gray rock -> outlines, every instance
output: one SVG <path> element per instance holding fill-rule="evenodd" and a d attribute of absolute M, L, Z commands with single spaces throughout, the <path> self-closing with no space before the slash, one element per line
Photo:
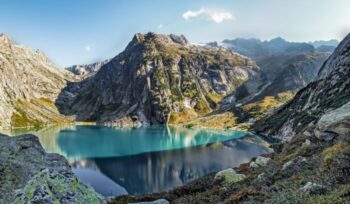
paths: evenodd
<path fill-rule="evenodd" d="M 231 168 L 224 170 L 217 173 L 216 174 L 214 178 L 214 181 L 215 183 L 218 182 L 222 183 L 224 187 L 230 186 L 231 185 L 235 183 L 244 180 L 246 176 L 243 174 L 238 174 Z"/>
<path fill-rule="evenodd" d="M 299 189 L 300 192 L 314 194 L 322 194 L 326 193 L 327 189 L 325 186 L 310 182 L 307 182 L 307 184 Z"/>
<path fill-rule="evenodd" d="M 128 203 L 131 204 L 170 204 L 168 203 L 170 202 L 165 199 L 160 199 L 153 201 L 142 202 L 132 203 Z"/>
<path fill-rule="evenodd" d="M 299 156 L 297 157 L 296 157 L 285 163 L 282 168 L 283 171 L 288 170 L 298 170 L 302 168 L 306 163 L 307 165 L 308 160 L 305 157 Z"/>
<path fill-rule="evenodd" d="M 317 139 L 325 141 L 330 141 L 334 139 L 334 138 L 338 136 L 336 133 L 330 132 L 326 132 L 320 131 L 320 130 L 316 128 L 314 131 L 314 134 Z"/>
<path fill-rule="evenodd" d="M 263 167 L 266 166 L 271 159 L 271 158 L 266 157 L 258 156 L 255 160 L 250 163 L 250 167 L 253 168 Z"/>
<path fill-rule="evenodd" d="M 311 141 L 308 139 L 306 139 L 304 143 L 303 144 L 303 145 L 308 146 L 312 145 L 311 144 Z"/>

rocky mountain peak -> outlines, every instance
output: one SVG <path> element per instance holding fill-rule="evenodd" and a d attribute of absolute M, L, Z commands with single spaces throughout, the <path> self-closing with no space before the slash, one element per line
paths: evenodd
<path fill-rule="evenodd" d="M 277 37 L 272 39 L 271 38 L 270 43 L 280 44 L 284 43 L 288 43 L 286 40 L 281 37 Z"/>
<path fill-rule="evenodd" d="M 11 42 L 11 40 L 9 36 L 3 33 L 0 33 L 0 41 L 3 42 Z"/>
<path fill-rule="evenodd" d="M 208 113 L 218 107 L 218 102 L 226 95 L 231 92 L 258 71 L 260 70 L 253 61 L 225 50 L 213 49 L 191 45 L 184 36 L 149 33 L 145 34 L 136 34 L 125 50 L 102 67 L 94 76 L 66 88 L 62 93 L 57 103 L 63 113 L 67 115 L 75 115 L 78 121 L 91 121 L 117 124 L 127 122 L 147 124 L 172 123 L 179 123 Z"/>
<path fill-rule="evenodd" d="M 128 46 L 129 48 L 136 45 L 140 43 L 145 44 L 150 43 L 154 43 L 158 45 L 166 45 L 177 44 L 183 46 L 189 46 L 190 44 L 188 40 L 187 40 L 185 36 L 181 35 L 170 34 L 170 35 L 159 34 L 151 32 L 144 34 L 139 33 L 135 34 L 132 40 L 129 44 Z"/>
<path fill-rule="evenodd" d="M 9 47 L 12 46 L 12 42 L 9 36 L 3 33 L 1 33 L 0 36 L 0 47 L 7 46 L 5 47 Z"/>

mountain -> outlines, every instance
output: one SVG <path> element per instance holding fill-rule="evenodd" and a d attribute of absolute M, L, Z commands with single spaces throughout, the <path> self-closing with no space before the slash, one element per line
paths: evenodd
<path fill-rule="evenodd" d="M 99 69 L 110 61 L 110 59 L 109 59 L 102 61 L 93 63 L 91 64 L 84 64 L 74 65 L 66 68 L 64 69 L 71 72 L 79 78 L 86 78 L 96 73 Z"/>
<path fill-rule="evenodd" d="M 237 122 L 239 123 L 256 120 L 271 112 L 292 98 L 297 91 L 304 87 L 317 76 L 318 71 L 324 62 L 330 55 L 334 48 L 325 48 L 315 49 L 311 44 L 305 43 L 299 43 L 289 42 L 279 37 L 267 41 L 263 41 L 256 39 L 244 39 L 240 38 L 232 40 L 224 40 L 221 44 L 215 43 L 210 43 L 205 46 L 212 47 L 225 47 L 237 53 L 250 57 L 255 60 L 257 64 L 260 68 L 260 72 L 255 75 L 244 83 L 230 94 L 225 97 L 220 103 L 221 107 L 221 112 L 226 111 L 231 111 L 238 118 Z"/>
<path fill-rule="evenodd" d="M 45 55 L 38 51 L 33 51 L 29 48 L 19 45 L 13 44 L 9 37 L 2 33 L 0 36 L 0 127 L 4 128 L 13 127 L 36 126 L 44 124 L 64 122 L 70 121 L 70 118 L 64 116 L 59 113 L 54 103 L 61 90 L 66 86 L 68 80 L 72 78 L 69 73 L 59 70 Z"/>
<path fill-rule="evenodd" d="M 313 46 L 307 43 L 303 43 L 289 42 L 280 37 L 278 37 L 268 41 L 260 41 L 262 40 L 252 38 L 250 39 L 239 38 L 231 40 L 225 40 L 222 42 L 222 46 L 231 50 L 238 53 L 256 60 L 266 57 L 277 55 L 283 55 L 298 54 L 312 52 L 316 49 Z"/>
<path fill-rule="evenodd" d="M 218 102 L 226 95 L 230 93 L 259 71 L 259 67 L 249 59 L 220 48 L 207 48 L 190 44 L 184 36 L 168 35 L 162 35 L 151 33 L 145 34 L 136 34 L 125 50 L 106 64 L 94 75 L 78 83 L 71 83 L 62 92 L 56 103 L 62 113 L 66 115 L 75 115 L 78 121 L 95 121 L 101 123 L 110 123 L 122 125 L 127 124 L 139 124 L 180 123 L 209 113 L 218 108 Z"/>
<path fill-rule="evenodd" d="M 345 104 L 349 102 L 350 98 L 350 80 L 349 76 L 350 72 L 350 35 L 348 35 L 340 44 L 334 52 L 322 66 L 315 81 L 312 82 L 296 94 L 295 98 L 288 103 L 271 116 L 259 122 L 255 128 L 259 132 L 263 132 L 270 135 L 274 135 L 285 140 L 288 140 L 309 127 L 314 127 L 323 116 L 328 113 L 338 109 Z M 345 111 L 344 114 L 348 114 Z"/>
<path fill-rule="evenodd" d="M 269 134 L 284 140 L 280 142 L 274 142 L 271 146 L 274 150 L 273 152 L 253 158 L 252 160 L 237 167 L 227 169 L 220 172 L 211 174 L 172 190 L 162 193 L 134 196 L 124 196 L 115 198 L 112 203 L 131 203 L 161 199 L 165 199 L 171 203 L 221 203 L 349 203 L 350 197 L 350 80 L 350 33 L 340 44 L 335 51 L 327 60 L 320 70 L 316 79 L 298 92 L 292 100 L 271 116 L 257 123 L 256 130 L 262 133 Z"/>
<path fill-rule="evenodd" d="M 277 96 L 277 94 L 289 91 L 295 93 L 299 90 L 304 87 L 310 82 L 315 79 L 320 68 L 329 55 L 328 53 L 305 53 L 307 54 L 292 55 L 284 56 L 286 55 L 269 57 L 263 59 L 259 61 L 261 72 L 248 80 L 228 97 L 231 105 L 243 104 L 260 100 L 267 96 Z"/>
<path fill-rule="evenodd" d="M 318 48 L 324 46 L 330 46 L 336 48 L 338 46 L 339 42 L 338 40 L 334 39 L 330 40 L 322 40 L 310 42 L 307 42 L 312 45 L 316 48 Z"/>

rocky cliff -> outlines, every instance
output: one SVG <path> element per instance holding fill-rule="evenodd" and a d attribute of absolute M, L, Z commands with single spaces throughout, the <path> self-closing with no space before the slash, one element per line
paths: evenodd
<path fill-rule="evenodd" d="M 71 79 L 70 74 L 59 70 L 55 66 L 45 55 L 38 51 L 33 51 L 29 48 L 19 45 L 13 44 L 8 36 L 1 34 L 0 37 L 0 128 L 15 127 L 34 126 L 51 123 L 55 123 L 69 121 L 70 119 L 60 114 L 59 113 L 54 103 L 58 95 L 66 85 L 66 80 Z"/>
<path fill-rule="evenodd" d="M 232 53 L 226 50 L 217 48 L 207 48 L 191 45 L 184 36 L 168 35 L 160 35 L 152 33 L 146 34 L 136 34 L 125 50 L 105 65 L 93 76 L 78 83 L 72 83 L 64 89 L 56 103 L 62 113 L 66 115 L 75 115 L 78 121 L 95 121 L 103 123 L 126 124 L 146 124 L 171 123 L 180 123 L 207 114 L 219 107 L 218 103 L 222 98 L 260 71 L 258 66 L 251 60 Z"/>
<path fill-rule="evenodd" d="M 46 153 L 40 144 L 38 138 L 33 135 L 23 135 L 14 137 L 10 137 L 0 134 L 0 190 L 1 194 L 0 199 L 0 203 L 62 203 L 104 203 L 103 198 L 99 195 L 91 188 L 80 182 L 74 174 L 65 158 L 62 155 Z"/>
<path fill-rule="evenodd" d="M 292 138 L 295 134 L 305 130 L 306 127 L 314 126 L 323 114 L 338 108 L 347 103 L 350 99 L 350 80 L 349 76 L 350 72 L 350 35 L 348 35 L 340 44 L 331 56 L 327 60 L 321 68 L 315 81 L 311 82 L 308 86 L 298 92 L 294 99 L 277 111 L 277 113 L 258 123 L 255 129 L 259 132 L 263 132 L 267 134 L 276 136 L 286 140 Z"/>

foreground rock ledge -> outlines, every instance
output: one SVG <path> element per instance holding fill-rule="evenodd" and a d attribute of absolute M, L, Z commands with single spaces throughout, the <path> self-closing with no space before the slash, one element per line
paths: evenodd
<path fill-rule="evenodd" d="M 45 152 L 36 136 L 30 134 L 13 137 L 0 134 L 0 203 L 105 203 L 103 197 L 98 194 L 90 187 L 80 182 L 73 173 L 66 159 L 62 156 L 58 154 L 48 153 Z"/>

